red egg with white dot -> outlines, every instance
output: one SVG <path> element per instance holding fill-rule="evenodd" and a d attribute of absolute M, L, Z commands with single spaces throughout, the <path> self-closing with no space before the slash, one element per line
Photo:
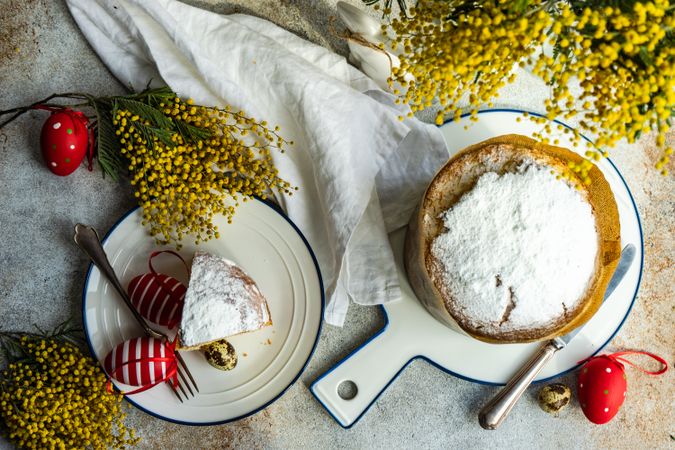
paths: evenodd
<path fill-rule="evenodd" d="M 627 389 L 627 381 L 623 365 L 615 359 L 604 355 L 592 358 L 584 364 L 578 377 L 577 392 L 580 405 L 585 416 L 592 422 L 596 424 L 603 424 L 609 422 L 618 412 L 624 402 Z"/>
<path fill-rule="evenodd" d="M 59 176 L 67 176 L 76 170 L 82 162 L 89 147 L 89 139 L 87 126 L 88 120 L 81 112 L 65 109 L 51 113 L 45 122 L 42 128 L 40 142 L 42 155 L 50 171 Z"/>

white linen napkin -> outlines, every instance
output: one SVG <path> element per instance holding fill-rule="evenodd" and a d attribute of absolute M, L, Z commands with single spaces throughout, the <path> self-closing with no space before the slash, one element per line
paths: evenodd
<path fill-rule="evenodd" d="M 401 122 L 392 98 L 340 56 L 302 39 L 267 21 L 247 15 L 220 15 L 186 5 L 174 0 L 66 0 L 72 14 L 84 34 L 104 62 L 121 82 L 141 91 L 151 79 L 154 85 L 167 84 L 181 96 L 193 98 L 199 104 L 221 106 L 228 104 L 268 123 L 280 125 L 282 136 L 296 143 L 283 155 L 276 156 L 275 161 L 281 176 L 301 189 L 281 205 L 307 238 L 318 259 L 328 300 L 324 318 L 328 323 L 342 326 L 351 300 L 364 305 L 379 304 L 399 298 L 400 290 L 388 233 L 405 224 L 428 182 L 448 156 L 444 142 L 437 128 L 414 119 Z"/>

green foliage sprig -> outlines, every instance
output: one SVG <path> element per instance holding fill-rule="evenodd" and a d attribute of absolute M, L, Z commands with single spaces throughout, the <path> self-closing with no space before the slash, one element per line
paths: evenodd
<path fill-rule="evenodd" d="M 150 233 L 162 245 L 172 243 L 179 247 L 183 238 L 190 235 L 197 243 L 220 235 L 213 221 L 215 215 L 223 213 L 230 222 L 239 201 L 255 196 L 263 198 L 280 194 L 292 195 L 293 187 L 280 177 L 274 165 L 272 151 L 284 152 L 286 147 L 293 144 L 280 136 L 278 127 L 269 127 L 266 121 L 248 117 L 243 111 L 233 111 L 228 105 L 222 108 L 194 105 L 191 100 L 183 101 L 168 87 L 148 88 L 141 92 L 119 96 L 97 96 L 75 93 L 55 94 L 31 105 L 0 112 L 9 117 L 0 123 L 0 128 L 36 106 L 67 107 L 85 111 L 95 135 L 96 155 L 102 174 L 116 181 L 121 173 L 129 173 L 136 197 L 143 209 L 144 224 L 148 224 Z M 68 104 L 55 103 L 66 99 Z"/>
<path fill-rule="evenodd" d="M 21 339 L 25 338 L 32 339 L 48 339 L 63 343 L 71 344 L 80 347 L 84 345 L 84 336 L 82 328 L 77 325 L 71 320 L 66 320 L 50 331 L 45 331 L 38 326 L 34 325 L 36 331 L 32 332 L 23 331 L 19 332 L 4 331 L 0 331 L 0 366 L 18 362 L 31 361 L 31 356 L 26 354 L 25 350 L 21 345 Z"/>
<path fill-rule="evenodd" d="M 549 86 L 551 95 L 545 104 L 545 118 L 531 117 L 545 129 L 535 137 L 545 141 L 551 130 L 551 119 L 575 120 L 579 125 L 572 139 L 577 144 L 581 143 L 580 132 L 595 136 L 595 145 L 586 149 L 586 161 L 569 167 L 585 182 L 590 182 L 587 175 L 593 161 L 608 155 L 607 150 L 623 138 L 632 143 L 644 133 L 655 131 L 657 147 L 663 152 L 655 165 L 665 176 L 674 149 L 665 143 L 675 112 L 675 6 L 664 0 L 419 0 L 403 16 L 393 17 L 383 31 L 388 34 L 402 64 L 392 71 L 391 86 L 402 102 L 411 106 L 411 113 L 430 107 L 435 99 L 442 105 L 436 121 L 441 124 L 447 115 L 458 117 L 465 112 L 471 112 L 473 121 L 479 106 L 491 106 L 501 87 L 515 80 L 514 66 L 528 68 Z M 469 106 L 461 108 L 466 98 Z M 382 0 L 378 5 L 388 7 Z"/>
<path fill-rule="evenodd" d="M 121 147 L 120 153 L 126 156 L 136 196 L 143 209 L 143 218 L 159 245 L 174 243 L 179 247 L 183 238 L 189 235 L 197 242 L 219 237 L 219 230 L 212 220 L 216 214 L 223 214 L 230 222 L 240 199 L 244 201 L 253 196 L 264 198 L 276 191 L 290 196 L 295 188 L 279 177 L 272 158 L 272 151 L 284 152 L 287 145 L 292 145 L 279 134 L 279 127 L 269 127 L 266 121 L 252 118 L 227 106 L 223 108 L 195 105 L 191 99 L 183 100 L 172 93 L 164 93 L 149 100 L 127 99 L 116 101 L 113 107 L 113 125 Z"/>
<path fill-rule="evenodd" d="M 138 442 L 133 430 L 126 427 L 121 403 L 122 395 L 107 390 L 107 378 L 96 361 L 81 351 L 83 340 L 82 329 L 67 320 L 50 332 L 38 329 L 34 332 L 14 332 L 0 331 L 0 362 L 3 368 L 0 372 L 0 435 L 21 448 L 37 449 L 50 448 L 62 449 L 83 448 L 122 448 L 133 445 Z"/>

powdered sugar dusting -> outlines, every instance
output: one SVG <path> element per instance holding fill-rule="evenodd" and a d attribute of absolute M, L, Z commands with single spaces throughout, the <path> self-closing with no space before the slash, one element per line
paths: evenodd
<path fill-rule="evenodd" d="M 185 296 L 185 300 L 180 328 L 181 344 L 185 347 L 192 347 L 244 332 L 256 330 L 269 322 L 268 311 L 265 301 L 254 282 L 242 270 L 229 260 L 198 251 L 194 256 L 189 285 Z"/>
<path fill-rule="evenodd" d="M 473 327 L 482 327 L 487 331 L 511 331 L 526 330 L 552 323 L 574 308 L 585 294 L 594 272 L 598 247 L 596 226 L 591 207 L 578 191 L 561 181 L 546 168 L 530 165 L 520 168 L 518 172 L 499 175 L 491 171 L 481 176 L 472 190 L 463 195 L 453 207 L 441 215 L 447 231 L 438 236 L 432 244 L 431 253 L 443 267 L 443 282 L 451 293 L 459 314 L 470 321 Z"/>

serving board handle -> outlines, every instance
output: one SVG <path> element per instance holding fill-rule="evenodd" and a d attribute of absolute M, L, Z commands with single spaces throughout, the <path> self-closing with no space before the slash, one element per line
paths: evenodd
<path fill-rule="evenodd" d="M 409 361 L 412 357 L 410 352 L 406 351 L 409 347 L 405 333 L 397 332 L 390 323 L 388 326 L 325 373 L 311 385 L 311 391 L 322 405 L 342 427 L 349 428 L 360 418 L 383 392 Z M 347 389 L 351 381 L 351 389 Z"/>

